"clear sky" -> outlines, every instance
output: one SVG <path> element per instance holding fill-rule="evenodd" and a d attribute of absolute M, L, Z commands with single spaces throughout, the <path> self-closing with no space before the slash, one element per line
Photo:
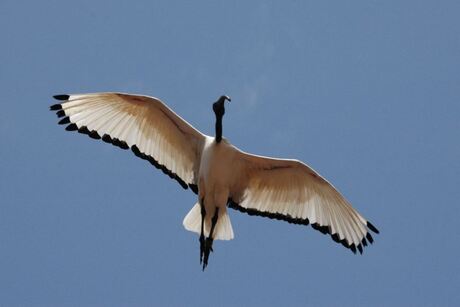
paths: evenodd
<path fill-rule="evenodd" d="M 460 236 L 458 232 L 460 188 L 460 1 L 191 1 L 0 1 L 0 107 L 0 305 L 145 306 L 151 305 L 226 306 L 239 305 L 384 306 L 458 305 L 460 301 Z M 198 236 L 183 229 L 182 220 L 196 201 L 196 196 L 129 152 L 60 128 L 55 115 L 48 111 L 52 94 L 119 91 L 157 96 L 204 133 L 213 134 L 214 119 L 210 104 L 222 93 L 232 97 L 224 119 L 224 134 L 234 145 L 252 153 L 304 160 L 334 184 L 360 212 L 382 231 L 360 257 L 310 227 L 298 226 L 230 211 L 236 238 L 230 242 L 217 241 L 206 272 L 200 270 Z"/>

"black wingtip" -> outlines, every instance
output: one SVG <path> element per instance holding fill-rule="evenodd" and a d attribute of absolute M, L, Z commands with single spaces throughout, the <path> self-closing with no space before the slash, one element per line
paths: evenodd
<path fill-rule="evenodd" d="M 356 247 L 353 243 L 350 247 L 351 250 L 355 255 L 357 251 L 356 248 Z"/>
<path fill-rule="evenodd" d="M 60 94 L 62 95 L 54 95 L 53 98 L 55 98 L 57 100 L 63 101 L 68 100 L 70 96 L 65 94 Z"/>
<path fill-rule="evenodd" d="M 136 145 L 132 145 L 131 148 L 132 151 L 135 155 L 136 156 L 142 159 L 147 160 L 147 156 L 143 153 L 141 153 L 139 149 Z"/>
<path fill-rule="evenodd" d="M 373 225 L 368 221 L 367 222 L 367 227 L 372 231 L 377 234 L 379 234 L 379 230 Z"/>
<path fill-rule="evenodd" d="M 331 235 L 331 237 L 333 240 L 334 241 L 337 243 L 341 243 L 339 242 L 341 241 L 337 233 L 335 233 Z"/>
<path fill-rule="evenodd" d="M 60 125 L 69 124 L 70 122 L 70 121 L 69 117 L 65 117 L 61 119 L 58 123 Z"/>
<path fill-rule="evenodd" d="M 62 105 L 60 104 L 55 104 L 51 106 L 50 107 L 50 111 L 57 111 L 62 109 Z"/>
<path fill-rule="evenodd" d="M 93 139 L 97 139 L 95 140 L 101 139 L 101 137 L 98 133 L 97 131 L 93 130 L 87 135 Z"/>
<path fill-rule="evenodd" d="M 361 255 L 363 252 L 363 248 L 361 244 L 360 243 L 357 247 Z"/>
<path fill-rule="evenodd" d="M 111 135 L 105 134 L 102 136 L 102 140 L 107 143 L 112 143 L 112 138 L 109 136 Z"/>
<path fill-rule="evenodd" d="M 125 150 L 130 148 L 125 141 L 120 140 L 117 138 L 110 138 L 113 145 Z M 102 137 L 102 138 L 105 142 L 109 143 L 109 140 L 106 136 L 107 134 Z M 104 138 L 105 137 L 105 140 Z"/>
<path fill-rule="evenodd" d="M 119 141 L 118 147 L 120 147 L 122 149 L 126 150 L 130 148 L 125 141 Z"/>
<path fill-rule="evenodd" d="M 315 224 L 311 224 L 312 228 L 316 230 L 321 232 L 322 234 L 326 234 L 330 233 L 329 228 L 326 226 L 322 226 L 317 223 L 313 223 Z"/>
<path fill-rule="evenodd" d="M 66 127 L 65 130 L 70 131 L 74 131 L 78 130 L 78 128 L 76 124 L 74 123 L 72 123 Z"/>
<path fill-rule="evenodd" d="M 368 241 L 372 244 L 374 241 L 372 235 L 369 233 L 367 233 L 366 236 L 367 241 Z"/>
<path fill-rule="evenodd" d="M 131 148 L 131 149 L 135 155 L 139 157 L 141 154 L 139 149 L 136 145 L 132 145 Z"/>
<path fill-rule="evenodd" d="M 190 189 L 196 194 L 198 194 L 198 186 L 194 184 L 189 184 Z"/>
<path fill-rule="evenodd" d="M 89 135 L 90 133 L 90 132 L 86 126 L 83 126 L 79 128 L 78 131 L 78 132 L 82 134 Z"/>
<path fill-rule="evenodd" d="M 62 110 L 59 110 L 56 114 L 58 118 L 60 118 L 66 116 L 65 111 L 61 109 Z"/>

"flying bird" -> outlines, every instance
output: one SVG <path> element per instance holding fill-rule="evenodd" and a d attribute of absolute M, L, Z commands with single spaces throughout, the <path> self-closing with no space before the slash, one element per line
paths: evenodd
<path fill-rule="evenodd" d="M 214 240 L 230 240 L 235 237 L 227 210 L 231 208 L 252 215 L 256 215 L 303 225 L 310 225 L 324 234 L 329 234 L 332 239 L 355 252 L 362 252 L 367 243 L 373 243 L 373 238 L 370 232 L 379 233 L 376 227 L 357 212 L 335 187 L 310 167 L 298 160 L 273 158 L 249 154 L 240 150 L 223 137 L 222 119 L 225 113 L 225 104 L 232 100 L 227 96 L 221 96 L 212 106 L 215 116 L 215 138 L 200 132 L 178 115 L 159 99 L 153 97 L 120 93 L 93 93 L 91 94 L 61 95 L 53 96 L 60 102 L 49 107 L 60 119 L 59 124 L 66 124 L 67 131 L 77 131 L 94 139 L 99 139 L 123 149 L 130 149 L 138 157 L 147 161 L 176 181 L 185 189 L 189 189 L 197 195 L 197 202 L 183 220 L 183 224 L 186 229 L 199 234 L 200 252 L 200 260 L 203 270 L 206 268 Z"/>

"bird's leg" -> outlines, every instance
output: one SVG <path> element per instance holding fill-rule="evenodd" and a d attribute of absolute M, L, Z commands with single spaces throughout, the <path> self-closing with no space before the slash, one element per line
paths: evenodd
<path fill-rule="evenodd" d="M 201 213 L 201 229 L 199 241 L 200 243 L 200 264 L 202 263 L 203 257 L 205 251 L 205 247 L 204 228 L 204 223 L 206 212 L 204 205 L 204 199 L 201 199 L 200 203 Z"/>
<path fill-rule="evenodd" d="M 212 221 L 209 237 L 206 238 L 204 255 L 203 264 L 203 270 L 205 269 L 208 263 L 208 260 L 210 252 L 214 250 L 212 249 L 213 239 L 213 234 L 215 227 L 217 223 L 218 218 L 218 214 L 219 208 L 217 207 L 216 206 L 214 215 L 211 221 Z"/>

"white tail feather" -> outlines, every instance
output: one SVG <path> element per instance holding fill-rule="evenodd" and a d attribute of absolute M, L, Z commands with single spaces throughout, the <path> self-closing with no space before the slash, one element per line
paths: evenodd
<path fill-rule="evenodd" d="M 219 215 L 217 223 L 215 227 L 213 236 L 215 240 L 230 240 L 234 238 L 234 235 L 232 227 L 231 222 L 226 209 L 222 210 L 219 211 Z M 199 203 L 196 203 L 194 206 L 185 217 L 183 221 L 183 224 L 186 230 L 200 234 L 201 230 L 201 211 Z M 211 226 L 209 219 L 204 224 L 204 235 L 208 237 Z"/>

